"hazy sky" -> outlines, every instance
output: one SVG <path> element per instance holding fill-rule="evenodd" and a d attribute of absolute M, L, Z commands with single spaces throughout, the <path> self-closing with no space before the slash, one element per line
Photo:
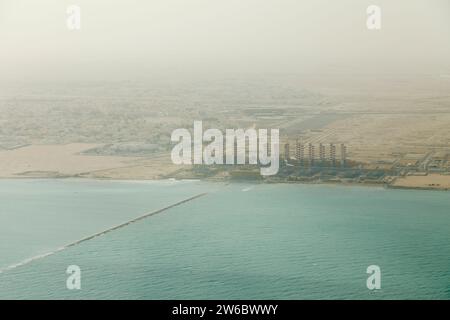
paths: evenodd
<path fill-rule="evenodd" d="M 115 80 L 143 78 L 160 74 L 283 73 L 450 73 L 450 0 L 307 0 L 57 0 L 0 0 L 0 80 L 13 81 L 22 79 L 33 80 Z M 382 28 L 378 31 L 369 31 L 366 27 L 366 8 L 373 3 L 382 8 Z M 71 31 L 66 28 L 66 9 L 71 3 L 81 6 L 81 31 Z"/>

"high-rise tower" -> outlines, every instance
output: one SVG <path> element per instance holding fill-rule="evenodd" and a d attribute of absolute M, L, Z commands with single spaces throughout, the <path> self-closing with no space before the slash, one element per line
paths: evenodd
<path fill-rule="evenodd" d="M 313 144 L 309 143 L 309 162 L 310 166 L 313 166 L 314 165 L 315 155 L 315 148 Z"/>
<path fill-rule="evenodd" d="M 285 161 L 289 161 L 290 159 L 290 148 L 289 143 L 286 143 L 284 146 L 284 159 Z"/>
<path fill-rule="evenodd" d="M 297 138 L 296 143 L 296 158 L 300 165 L 303 165 L 304 163 L 304 145 L 302 143 L 301 144 Z"/>
<path fill-rule="evenodd" d="M 332 166 L 335 166 L 336 162 L 336 146 L 332 143 L 330 143 L 330 155 L 329 153 L 330 158 L 330 162 Z"/>
<path fill-rule="evenodd" d="M 345 144 L 341 144 L 340 148 L 341 158 L 340 156 L 341 160 L 341 166 L 344 167 L 345 167 L 346 163 L 347 150 L 347 146 L 346 148 Z"/>
<path fill-rule="evenodd" d="M 325 146 L 321 143 L 320 142 L 319 149 L 319 155 L 321 164 L 324 165 L 325 163 Z"/>

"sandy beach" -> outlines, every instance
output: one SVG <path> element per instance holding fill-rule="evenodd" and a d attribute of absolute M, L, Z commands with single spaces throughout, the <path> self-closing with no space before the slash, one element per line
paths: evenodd
<path fill-rule="evenodd" d="M 429 189 L 446 190 L 450 190 L 450 175 L 432 174 L 427 174 L 429 175 L 417 176 L 412 175 L 398 178 L 392 183 L 391 187 L 406 188 Z"/>
<path fill-rule="evenodd" d="M 72 143 L 61 145 L 31 145 L 11 150 L 0 150 L 0 178 L 7 178 L 32 177 L 40 177 L 44 178 L 53 177 L 69 177 L 76 176 L 96 178 L 127 178 L 138 179 L 140 178 L 155 179 L 173 169 L 162 165 L 160 158 L 150 159 L 145 159 L 138 157 L 110 156 L 96 156 L 81 154 L 85 151 L 100 146 L 97 144 Z"/>
<path fill-rule="evenodd" d="M 102 156 L 82 154 L 86 151 L 102 145 L 98 144 L 71 143 L 60 145 L 31 145 L 11 150 L 0 150 L 0 178 L 49 178 L 80 177 L 96 179 L 139 180 L 150 180 L 165 179 L 174 176 L 182 170 L 186 179 L 190 177 L 190 166 L 181 168 L 170 161 L 169 154 L 161 153 L 148 157 Z M 397 178 L 388 186 L 396 188 L 439 190 L 450 190 L 450 175 L 433 174 L 419 176 L 411 175 Z"/>

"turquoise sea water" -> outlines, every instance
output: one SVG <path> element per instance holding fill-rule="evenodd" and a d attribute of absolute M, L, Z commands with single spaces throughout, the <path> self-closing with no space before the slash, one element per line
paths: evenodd
<path fill-rule="evenodd" d="M 189 181 L 128 182 L 76 180 L 1 180 L 0 185 L 0 269 L 38 255 L 47 253 L 69 243 L 202 192 L 209 194 L 135 223 L 22 266 L 0 273 L 0 298 L 15 299 L 47 298 L 64 299 L 329 299 L 450 299 L 450 193 L 406 190 L 389 190 L 381 188 L 290 184 L 227 184 Z M 65 269 L 70 265 L 78 265 L 82 272 L 82 290 L 67 290 Z M 369 291 L 366 286 L 368 265 L 378 265 L 381 269 L 381 290 Z"/>

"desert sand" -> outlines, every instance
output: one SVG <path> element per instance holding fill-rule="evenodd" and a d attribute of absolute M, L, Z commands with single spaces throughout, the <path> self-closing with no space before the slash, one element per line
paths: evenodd
<path fill-rule="evenodd" d="M 93 144 L 71 143 L 73 144 L 55 145 L 32 145 L 12 150 L 0 150 L 0 177 L 8 178 L 11 177 L 37 177 L 72 176 L 107 168 L 123 167 L 136 160 L 136 158 L 126 157 L 98 156 L 86 156 L 79 153 L 99 145 Z"/>
<path fill-rule="evenodd" d="M 450 189 L 450 175 L 430 174 L 422 176 L 412 176 L 414 175 L 402 177 L 397 178 L 392 184 L 393 187 L 415 188 L 426 189 L 439 189 L 446 190 Z"/>

